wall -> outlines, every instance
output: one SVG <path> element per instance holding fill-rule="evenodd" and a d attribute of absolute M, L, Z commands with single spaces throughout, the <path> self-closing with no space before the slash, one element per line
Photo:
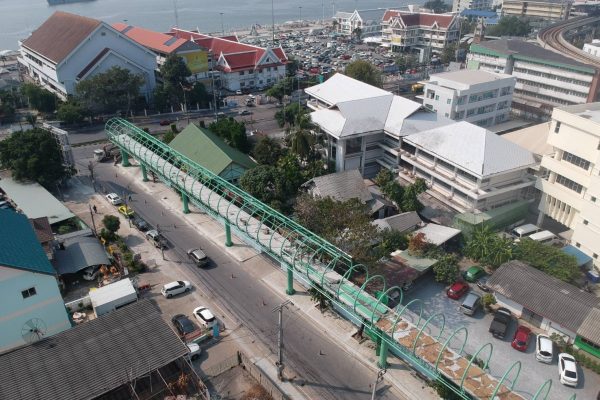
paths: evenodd
<path fill-rule="evenodd" d="M 494 295 L 497 301 L 498 306 L 507 308 L 508 309 L 518 318 L 520 318 L 523 310 L 523 306 L 513 301 L 498 293 L 494 293 Z"/>

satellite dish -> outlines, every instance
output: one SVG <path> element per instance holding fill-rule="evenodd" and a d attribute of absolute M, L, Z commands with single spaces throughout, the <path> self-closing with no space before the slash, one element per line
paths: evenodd
<path fill-rule="evenodd" d="M 21 333 L 22 337 L 26 343 L 30 344 L 40 340 L 45 336 L 47 330 L 47 326 L 45 322 L 41 319 L 37 318 L 32 318 L 25 322 L 25 324 L 23 325 Z"/>

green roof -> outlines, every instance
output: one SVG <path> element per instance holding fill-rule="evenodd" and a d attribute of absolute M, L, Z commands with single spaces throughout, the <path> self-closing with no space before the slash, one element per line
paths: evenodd
<path fill-rule="evenodd" d="M 227 144 L 218 136 L 208 129 L 199 127 L 193 124 L 189 124 L 185 129 L 176 136 L 174 140 L 169 143 L 170 147 L 186 156 L 195 162 L 206 168 L 218 176 L 229 166 L 234 163 L 248 169 L 255 167 L 256 163 L 247 155 L 232 147 Z"/>
<path fill-rule="evenodd" d="M 8 267 L 40 273 L 55 275 L 56 273 L 53 267 L 50 263 L 27 217 L 14 211 L 0 209 L 0 265 Z"/>

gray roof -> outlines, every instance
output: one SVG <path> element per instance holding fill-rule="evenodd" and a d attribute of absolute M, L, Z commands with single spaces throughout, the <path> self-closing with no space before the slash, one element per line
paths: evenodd
<path fill-rule="evenodd" d="M 358 10 L 356 11 L 360 17 L 364 22 L 372 21 L 376 21 L 380 23 L 387 9 L 383 8 L 376 8 L 378 9 Z"/>
<path fill-rule="evenodd" d="M 75 273 L 90 266 L 109 265 L 110 261 L 102 245 L 96 238 L 92 237 L 79 236 L 64 241 L 64 250 L 59 250 L 55 251 L 55 263 L 56 269 L 59 275 Z"/>
<path fill-rule="evenodd" d="M 413 211 L 399 214 L 381 219 L 374 220 L 372 223 L 381 229 L 390 229 L 402 233 L 412 231 L 416 229 L 423 222 L 417 213 Z"/>
<path fill-rule="evenodd" d="M 313 178 L 304 185 L 310 188 L 312 185 L 313 194 L 323 198 L 330 197 L 335 200 L 340 201 L 346 201 L 357 197 L 361 202 L 366 203 L 373 200 L 373 196 L 366 186 L 362 177 L 358 170 L 349 170 L 341 172 L 330 174 Z"/>
<path fill-rule="evenodd" d="M 151 371 L 166 365 L 188 353 L 188 348 L 178 337 L 162 318 L 155 304 L 146 299 L 126 306 L 108 314 L 27 346 L 14 349 L 0 355 L 0 398 L 15 400 L 46 400 L 50 399 L 73 400 L 93 399 Z"/>
<path fill-rule="evenodd" d="M 596 344 L 600 344 L 600 308 L 593 308 L 583 322 L 577 331 L 577 334 Z"/>
<path fill-rule="evenodd" d="M 511 261 L 500 266 L 496 272 L 488 279 L 487 284 L 491 289 L 537 314 L 557 323 L 574 332 L 578 330 L 593 308 L 600 308 L 600 299 L 594 295 L 581 290 L 574 286 L 557 279 L 520 261 Z"/>

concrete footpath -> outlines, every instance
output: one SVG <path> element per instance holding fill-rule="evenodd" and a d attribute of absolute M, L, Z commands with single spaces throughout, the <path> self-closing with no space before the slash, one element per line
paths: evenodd
<path fill-rule="evenodd" d="M 163 204 L 166 210 L 177 213 L 199 232 L 239 262 L 244 262 L 260 254 L 257 250 L 232 234 L 233 247 L 225 247 L 225 235 L 224 226 L 191 205 L 189 214 L 183 214 L 181 199 L 179 195 L 162 183 L 142 182 L 141 169 L 135 166 L 125 168 L 120 165 L 117 168 L 119 174 L 125 174 L 131 177 L 130 183 L 139 189 L 151 194 Z M 353 324 L 332 312 L 321 313 L 302 286 L 295 283 L 297 295 L 285 296 L 303 312 L 314 325 L 335 341 L 342 344 L 349 356 L 371 368 L 375 377 L 378 370 L 374 344 L 368 340 L 360 344 L 351 336 L 357 329 Z M 391 384 L 407 399 L 432 400 L 439 399 L 438 395 L 420 379 L 416 377 L 413 371 L 400 360 L 390 355 L 388 359 L 389 365 L 383 381 L 380 385 Z M 252 352 L 249 357 L 287 394 L 294 399 L 307 398 L 296 386 L 288 382 L 277 382 L 277 372 L 274 365 L 275 357 L 267 351 L 260 353 Z M 281 295 L 285 294 L 286 277 L 282 270 L 268 258 L 260 256 L 274 267 L 273 272 L 264 278 L 263 282 L 275 292 Z M 328 349 L 323 349 L 324 357 Z"/>

